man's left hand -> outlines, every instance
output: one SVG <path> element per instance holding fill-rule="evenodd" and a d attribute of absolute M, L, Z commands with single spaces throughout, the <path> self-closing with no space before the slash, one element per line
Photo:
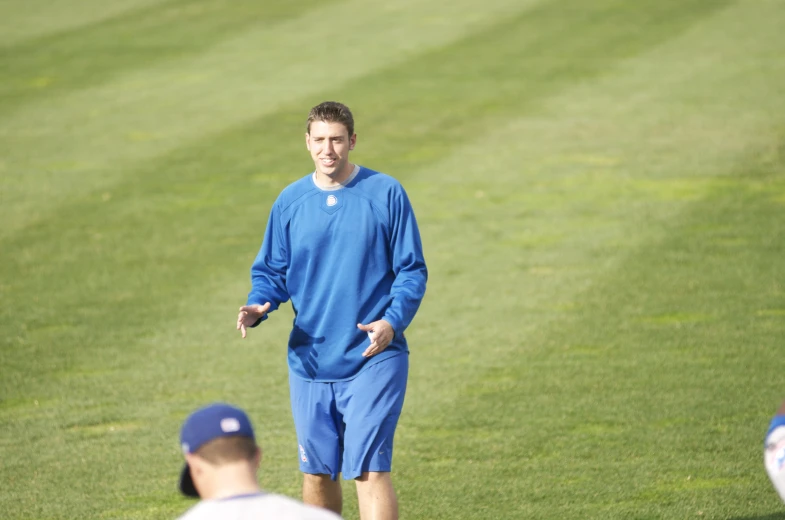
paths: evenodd
<path fill-rule="evenodd" d="M 366 324 L 358 324 L 357 327 L 361 330 L 367 332 L 371 343 L 367 349 L 362 353 L 363 357 L 370 357 L 380 353 L 385 350 L 392 340 L 394 336 L 395 332 L 390 324 L 384 320 L 379 320 Z"/>

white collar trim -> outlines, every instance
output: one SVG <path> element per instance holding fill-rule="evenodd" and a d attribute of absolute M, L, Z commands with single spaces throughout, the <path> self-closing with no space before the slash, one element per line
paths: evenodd
<path fill-rule="evenodd" d="M 352 181 L 356 177 L 359 172 L 361 168 L 358 164 L 355 164 L 352 172 L 348 178 L 344 181 L 338 185 L 329 187 L 323 187 L 318 184 L 316 180 L 316 174 L 315 170 L 312 174 L 312 181 L 316 187 L 323 191 L 334 191 L 342 189 Z"/>

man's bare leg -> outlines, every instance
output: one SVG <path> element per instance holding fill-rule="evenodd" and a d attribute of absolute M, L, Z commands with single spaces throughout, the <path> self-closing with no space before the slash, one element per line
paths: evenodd
<path fill-rule="evenodd" d="M 389 472 L 364 472 L 361 476 L 355 479 L 361 520 L 398 520 L 398 503 Z"/>
<path fill-rule="evenodd" d="M 342 509 L 342 496 L 341 485 L 339 481 L 331 479 L 330 475 L 322 474 L 304 474 L 303 487 L 303 502 L 312 505 L 324 508 L 335 512 L 341 515 Z"/>

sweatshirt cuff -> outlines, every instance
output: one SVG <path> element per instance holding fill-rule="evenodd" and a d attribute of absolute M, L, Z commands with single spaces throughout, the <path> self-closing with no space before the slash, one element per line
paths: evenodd
<path fill-rule="evenodd" d="M 266 313 L 265 315 L 260 318 L 249 327 L 252 328 L 259 326 L 257 325 L 259 325 L 268 318 L 268 314 Z"/>
<path fill-rule="evenodd" d="M 401 339 L 403 330 L 400 322 L 388 316 L 383 316 L 381 319 L 389 323 L 393 329 L 394 333 L 394 339 Z"/>
<path fill-rule="evenodd" d="M 271 302 L 274 300 L 262 298 L 251 298 L 250 295 L 246 303 L 246 306 L 255 305 L 262 305 L 266 302 Z M 250 328 L 256 327 L 268 318 L 270 312 L 274 311 L 278 307 L 273 307 L 271 303 L 271 307 L 265 315 L 252 324 Z"/>

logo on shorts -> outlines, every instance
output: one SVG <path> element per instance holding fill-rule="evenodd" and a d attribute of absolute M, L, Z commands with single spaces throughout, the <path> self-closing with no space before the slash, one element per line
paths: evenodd
<path fill-rule="evenodd" d="M 336 205 L 338 201 L 337 197 L 333 195 L 329 195 L 326 200 L 327 207 L 331 207 Z"/>
<path fill-rule="evenodd" d="M 308 462 L 304 448 L 302 445 L 299 445 L 300 457 L 303 463 L 304 462 Z"/>

